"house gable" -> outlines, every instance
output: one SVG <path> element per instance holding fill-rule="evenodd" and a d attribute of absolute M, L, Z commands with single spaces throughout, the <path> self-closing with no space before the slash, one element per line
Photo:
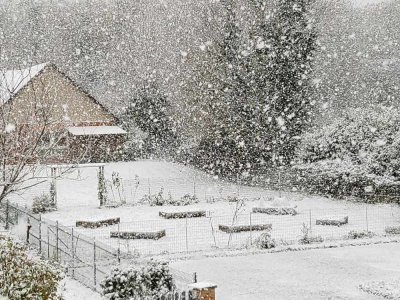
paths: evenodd
<path fill-rule="evenodd" d="M 12 118 L 18 124 L 22 124 L 31 119 L 33 114 L 38 111 L 50 118 L 51 122 L 66 126 L 103 125 L 114 125 L 118 122 L 117 118 L 110 113 L 99 103 L 94 98 L 84 91 L 67 76 L 61 72 L 54 65 L 50 64 L 45 67 L 37 74 L 6 103 L 10 108 Z"/>

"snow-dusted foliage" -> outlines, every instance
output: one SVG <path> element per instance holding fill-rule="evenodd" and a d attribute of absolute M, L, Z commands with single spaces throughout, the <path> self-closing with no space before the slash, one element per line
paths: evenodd
<path fill-rule="evenodd" d="M 0 295 L 5 295 L 9 300 L 32 299 L 62 299 L 57 293 L 58 284 L 62 277 L 60 271 L 55 267 L 49 264 L 48 262 L 30 257 L 25 247 L 9 239 L 0 240 Z"/>
<path fill-rule="evenodd" d="M 33 213 L 38 214 L 44 213 L 48 212 L 53 211 L 56 209 L 52 200 L 49 194 L 42 194 L 39 196 L 34 197 L 32 205 L 32 209 Z"/>
<path fill-rule="evenodd" d="M 224 1 L 225 19 L 222 35 L 222 42 L 211 50 L 209 64 L 198 70 L 201 83 L 192 88 L 197 89 L 202 101 L 210 101 L 209 106 L 204 108 L 209 116 L 210 129 L 200 142 L 194 160 L 197 165 L 215 174 L 248 176 L 256 167 L 262 167 L 267 163 L 277 165 L 286 164 L 291 161 L 298 137 L 310 121 L 311 102 L 309 93 L 313 56 L 316 45 L 316 36 L 309 10 L 309 1 L 287 0 L 274 2 L 271 8 L 263 1 L 254 1 L 252 9 L 257 12 L 249 33 L 240 24 L 235 1 Z M 220 70 L 214 70 L 217 65 Z"/>
<path fill-rule="evenodd" d="M 352 109 L 345 112 L 343 116 L 336 119 L 332 123 L 304 134 L 298 152 L 298 158 L 300 162 L 295 168 L 305 173 L 304 177 L 322 191 L 338 195 L 345 195 L 353 192 L 359 194 L 365 192 L 371 193 L 376 189 L 385 189 L 385 187 L 396 186 L 400 175 L 399 171 L 400 163 L 399 157 L 400 145 L 400 113 L 398 109 L 391 107 L 382 107 L 375 107 Z"/>
<path fill-rule="evenodd" d="M 139 267 L 130 267 L 123 269 L 117 268 L 100 284 L 103 290 L 103 294 L 110 300 L 125 299 L 129 299 L 135 297 L 145 297 L 149 296 L 156 297 L 167 293 L 172 290 L 174 287 L 173 279 L 167 263 L 151 260 L 146 265 Z"/>
<path fill-rule="evenodd" d="M 273 239 L 272 238 L 270 233 L 268 232 L 264 232 L 266 233 L 262 233 L 256 240 L 255 243 L 256 247 L 260 248 L 261 249 L 268 249 L 275 248 L 276 244 L 275 240 Z"/>
<path fill-rule="evenodd" d="M 167 156 L 166 149 L 176 150 L 179 144 L 174 122 L 173 118 L 171 116 L 171 105 L 166 97 L 152 81 L 146 82 L 130 100 L 129 105 L 125 112 L 124 118 L 127 125 L 136 126 L 147 135 L 146 136 L 143 141 L 143 148 L 144 152 L 151 155 L 160 150 L 165 157 Z M 127 153 L 129 157 L 134 157 L 135 153 Z M 135 151 L 135 149 L 130 149 L 131 151 Z"/>
<path fill-rule="evenodd" d="M 195 195 L 187 194 L 186 194 L 179 198 L 173 198 L 171 194 L 169 192 L 166 196 L 162 187 L 159 192 L 155 194 L 148 194 L 144 195 L 140 202 L 144 204 L 148 204 L 151 206 L 160 206 L 167 205 L 180 206 L 184 206 L 197 203 L 199 202 L 199 200 Z"/>

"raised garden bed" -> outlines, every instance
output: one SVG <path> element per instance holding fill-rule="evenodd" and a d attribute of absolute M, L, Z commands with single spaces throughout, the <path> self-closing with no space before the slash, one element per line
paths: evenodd
<path fill-rule="evenodd" d="M 267 207 L 263 208 L 259 207 L 254 207 L 252 211 L 254 212 L 252 213 L 262 213 L 270 215 L 293 215 L 293 216 L 297 214 L 297 210 L 296 212 L 295 208 L 287 207 Z"/>
<path fill-rule="evenodd" d="M 272 224 L 257 224 L 255 225 L 219 225 L 219 230 L 220 230 L 227 233 L 235 233 L 249 231 L 256 231 L 271 230 L 272 228 Z"/>
<path fill-rule="evenodd" d="M 385 232 L 388 234 L 400 234 L 400 226 L 390 226 L 392 227 L 387 227 L 385 228 Z"/>
<path fill-rule="evenodd" d="M 316 225 L 322 225 L 337 226 L 341 226 L 345 224 L 348 224 L 348 216 L 341 217 L 335 216 L 331 216 L 333 217 L 327 216 L 329 217 L 324 217 L 316 220 Z"/>
<path fill-rule="evenodd" d="M 112 238 L 131 239 L 152 239 L 157 240 L 167 235 L 165 230 L 159 230 L 161 231 L 147 232 L 136 232 L 132 231 L 126 232 L 128 231 L 120 232 L 110 232 L 110 237 Z"/>
<path fill-rule="evenodd" d="M 91 229 L 96 228 L 114 225 L 120 223 L 120 219 L 119 217 L 117 218 L 113 218 L 95 221 L 76 221 L 76 227 L 91 228 Z"/>
<path fill-rule="evenodd" d="M 206 211 L 195 211 L 177 212 L 164 212 L 160 211 L 159 214 L 159 216 L 164 218 L 167 219 L 189 218 L 204 217 L 206 216 Z"/>

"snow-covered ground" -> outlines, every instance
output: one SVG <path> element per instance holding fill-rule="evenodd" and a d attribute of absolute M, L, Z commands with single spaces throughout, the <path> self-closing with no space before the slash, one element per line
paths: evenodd
<path fill-rule="evenodd" d="M 400 255 L 394 255 L 400 252 L 400 244 L 383 244 L 364 246 L 294 252 L 270 253 L 250 256 L 211 258 L 174 262 L 173 267 L 187 272 L 196 271 L 200 280 L 210 281 L 218 285 L 217 292 L 217 299 L 221 300 L 300 299 L 378 299 L 382 298 L 362 291 L 359 286 L 366 283 L 378 280 L 388 282 L 392 282 L 400 277 Z"/>
<path fill-rule="evenodd" d="M 95 292 L 92 290 L 84 286 L 80 283 L 79 282 L 68 277 L 66 277 L 60 284 L 60 290 L 63 296 L 63 300 L 76 300 L 80 299 L 93 300 L 101 300 L 102 298 L 100 294 Z"/>
<path fill-rule="evenodd" d="M 250 214 L 253 207 L 267 206 L 273 204 L 272 198 L 276 199 L 280 193 L 259 187 L 240 186 L 213 178 L 193 168 L 174 163 L 159 161 L 137 161 L 135 162 L 114 163 L 105 165 L 105 177 L 110 180 L 117 172 L 122 182 L 139 182 L 139 188 L 135 189 L 135 201 L 130 201 L 128 189 L 124 188 L 125 198 L 130 205 L 113 208 L 98 209 L 97 190 L 97 168 L 83 168 L 70 174 L 65 178 L 57 181 L 58 211 L 47 214 L 43 217 L 67 226 L 74 226 L 77 220 L 94 220 L 121 217 L 121 224 L 99 229 L 78 229 L 78 231 L 115 248 L 120 247 L 121 251 L 130 252 L 136 250 L 143 254 L 156 254 L 204 250 L 209 250 L 216 247 L 220 248 L 249 246 L 259 236 L 260 232 L 238 233 L 231 235 L 218 230 L 218 225 L 232 225 L 236 203 L 225 201 L 228 196 L 236 196 L 247 199 L 244 206 L 240 210 L 235 224 L 241 225 L 272 224 L 272 235 L 278 242 L 290 243 L 301 239 L 303 224 L 312 228 L 312 235 L 321 235 L 325 240 L 342 238 L 351 230 L 368 230 L 382 235 L 386 226 L 400 225 L 400 207 L 391 205 L 370 205 L 296 193 L 282 193 L 282 198 L 286 199 L 284 205 L 296 207 L 298 214 L 294 216 L 273 216 L 262 214 Z M 200 203 L 182 207 L 151 207 L 147 205 L 137 205 L 137 200 L 149 193 L 156 193 L 162 186 L 165 192 L 178 197 L 186 193 L 197 193 Z M 166 236 L 156 241 L 146 240 L 120 241 L 110 238 L 110 231 L 153 231 L 166 229 Z M 166 220 L 159 217 L 159 211 L 193 211 L 196 210 L 207 210 L 207 218 L 180 219 Z M 331 226 L 315 226 L 316 219 L 329 215 L 348 216 L 350 223 L 341 227 Z M 31 198 L 27 197 L 24 204 L 28 206 Z M 211 204 L 210 199 L 217 200 Z"/>

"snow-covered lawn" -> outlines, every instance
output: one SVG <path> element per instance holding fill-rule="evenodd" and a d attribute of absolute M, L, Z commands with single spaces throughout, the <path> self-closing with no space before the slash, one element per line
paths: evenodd
<path fill-rule="evenodd" d="M 244 207 L 240 209 L 236 224 L 243 225 L 272 224 L 272 237 L 278 241 L 291 242 L 301 239 L 303 224 L 312 228 L 312 235 L 320 235 L 326 239 L 337 239 L 347 235 L 350 230 L 368 230 L 383 235 L 385 226 L 400 225 L 400 206 L 382 205 L 370 205 L 306 195 L 298 193 L 282 193 L 282 197 L 286 199 L 286 205 L 295 206 L 298 213 L 296 216 L 273 216 L 262 214 L 250 214 L 253 207 L 267 206 L 273 203 L 269 199 L 278 197 L 280 193 L 259 187 L 240 186 L 213 178 L 193 168 L 174 163 L 159 161 L 138 161 L 107 164 L 105 168 L 105 177 L 110 180 L 117 172 L 125 189 L 119 190 L 130 205 L 114 208 L 98 209 L 97 190 L 97 168 L 84 168 L 70 174 L 65 178 L 57 181 L 58 211 L 43 216 L 66 226 L 74 226 L 76 221 L 103 219 L 121 217 L 121 224 L 99 229 L 77 229 L 78 231 L 115 248 L 120 247 L 121 251 L 138 251 L 143 254 L 160 254 L 166 252 L 179 252 L 205 250 L 216 248 L 241 247 L 250 245 L 261 232 L 251 232 L 228 234 L 218 230 L 218 225 L 231 225 L 236 203 L 225 201 L 228 196 L 236 196 L 247 199 Z M 170 193 L 174 197 L 180 197 L 186 193 L 198 195 L 200 203 L 182 207 L 151 207 L 147 205 L 136 205 L 145 194 L 158 192 L 162 186 L 166 194 Z M 121 241 L 110 238 L 110 231 L 153 231 L 166 229 L 166 236 L 156 241 L 148 240 Z M 207 218 L 165 220 L 158 215 L 160 211 L 194 211 L 197 210 L 207 210 Z M 315 225 L 317 219 L 328 215 L 349 216 L 349 224 L 340 227 Z M 139 182 L 134 189 L 128 183 Z M 209 203 L 212 198 L 217 202 Z M 110 192 L 119 193 L 115 189 Z"/>
<path fill-rule="evenodd" d="M 382 244 L 375 245 L 294 252 L 271 253 L 248 256 L 213 258 L 183 261 L 179 261 L 172 264 L 174 268 L 187 272 L 197 271 L 199 281 L 210 281 L 218 285 L 217 300 L 228 300 L 292 299 L 382 299 L 382 298 L 362 291 L 358 286 L 377 280 L 390 283 L 400 278 L 400 254 L 400 244 Z"/>

